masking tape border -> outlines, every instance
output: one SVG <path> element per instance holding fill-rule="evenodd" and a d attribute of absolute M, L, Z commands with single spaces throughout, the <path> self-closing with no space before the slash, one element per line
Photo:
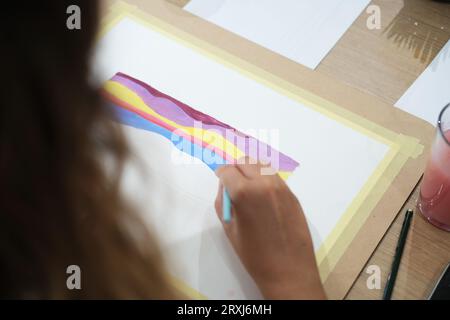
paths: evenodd
<path fill-rule="evenodd" d="M 316 253 L 317 260 L 319 265 L 319 270 L 322 280 L 325 281 L 327 277 L 336 265 L 346 249 L 364 224 L 371 213 L 390 186 L 400 170 L 410 157 L 415 158 L 413 155 L 404 153 L 396 148 L 391 148 L 384 160 L 379 165 L 367 182 L 360 191 L 360 193 L 354 200 L 339 222 L 325 241 Z M 361 195 L 371 193 L 365 197 Z M 416 150 L 413 154 L 417 154 Z"/>
<path fill-rule="evenodd" d="M 124 18 L 129 18 L 154 30 L 244 75 L 312 109 L 388 146 L 389 150 L 386 156 L 379 164 L 342 216 L 333 230 L 316 252 L 316 256 L 322 280 L 325 281 L 357 233 L 407 161 L 411 158 L 416 158 L 422 154 L 424 147 L 418 139 L 396 133 L 314 94 L 266 71 L 248 62 L 175 27 L 164 21 L 122 1 L 118 1 L 109 8 L 109 12 L 102 21 L 98 39 L 102 37 Z M 180 280 L 176 279 L 177 287 L 194 298 L 205 298 L 203 295 L 183 284 Z"/>
<path fill-rule="evenodd" d="M 207 297 L 202 294 L 188 285 L 183 281 L 178 278 L 171 275 L 168 275 L 168 280 L 175 290 L 176 290 L 182 295 L 189 298 L 199 300 L 207 300 Z"/>

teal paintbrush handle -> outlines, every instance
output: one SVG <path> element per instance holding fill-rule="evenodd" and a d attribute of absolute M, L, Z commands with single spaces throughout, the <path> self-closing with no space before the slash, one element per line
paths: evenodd
<path fill-rule="evenodd" d="M 231 222 L 231 202 L 230 197 L 226 189 L 224 187 L 223 190 L 223 218 L 224 222 L 228 223 Z"/>

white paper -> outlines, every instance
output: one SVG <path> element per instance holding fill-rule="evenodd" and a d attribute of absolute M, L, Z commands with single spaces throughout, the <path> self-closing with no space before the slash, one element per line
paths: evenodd
<path fill-rule="evenodd" d="M 307 67 L 315 69 L 369 3 L 370 0 L 227 0 L 191 0 L 184 9 L 224 28 Z"/>
<path fill-rule="evenodd" d="M 422 74 L 398 101 L 395 106 L 414 115 L 427 121 L 433 125 L 437 125 L 438 118 L 441 111 L 450 101 L 450 39 L 441 51 Z"/>
<path fill-rule="evenodd" d="M 101 83 L 120 71 L 143 81 L 165 93 L 244 132 L 261 129 L 277 129 L 279 133 L 279 145 L 273 145 L 270 140 L 264 140 L 301 164 L 288 180 L 288 184 L 301 201 L 311 230 L 315 249 L 319 248 L 365 183 L 386 155 L 389 147 L 275 91 L 133 20 L 125 18 L 101 39 L 95 64 L 98 68 Z M 214 200 L 217 192 L 218 182 L 213 172 L 202 163 L 179 165 L 173 164 L 173 157 L 177 157 L 177 151 L 168 140 L 150 132 L 124 127 L 135 154 L 141 161 L 148 174 L 148 180 L 143 182 L 142 175 L 134 166 L 129 169 L 125 177 L 125 189 L 159 236 L 163 250 L 166 253 L 171 273 L 210 298 L 260 298 L 260 294 L 230 246 L 214 211 Z"/>

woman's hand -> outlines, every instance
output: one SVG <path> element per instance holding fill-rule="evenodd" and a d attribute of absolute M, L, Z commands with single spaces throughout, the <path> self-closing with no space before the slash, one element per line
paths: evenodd
<path fill-rule="evenodd" d="M 321 282 L 314 254 L 312 242 L 304 215 L 300 204 L 295 196 L 281 178 L 277 175 L 261 175 L 262 164 L 239 164 L 223 166 L 216 173 L 220 180 L 219 192 L 215 204 L 217 213 L 223 224 L 226 233 L 241 261 L 258 286 L 265 298 L 270 299 L 322 299 L 326 298 Z M 229 194 L 232 202 L 232 219 L 230 223 L 222 221 L 222 193 L 224 185 Z"/>

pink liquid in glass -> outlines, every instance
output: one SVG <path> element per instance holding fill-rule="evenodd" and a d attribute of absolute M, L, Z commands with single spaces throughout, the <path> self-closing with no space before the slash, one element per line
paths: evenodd
<path fill-rule="evenodd" d="M 422 214 L 429 222 L 438 227 L 450 232 L 450 146 L 448 142 L 450 139 L 450 129 L 443 132 L 444 138 L 441 132 L 438 132 L 432 149 L 432 153 L 425 172 L 421 187 L 420 198 L 418 206 Z"/>

